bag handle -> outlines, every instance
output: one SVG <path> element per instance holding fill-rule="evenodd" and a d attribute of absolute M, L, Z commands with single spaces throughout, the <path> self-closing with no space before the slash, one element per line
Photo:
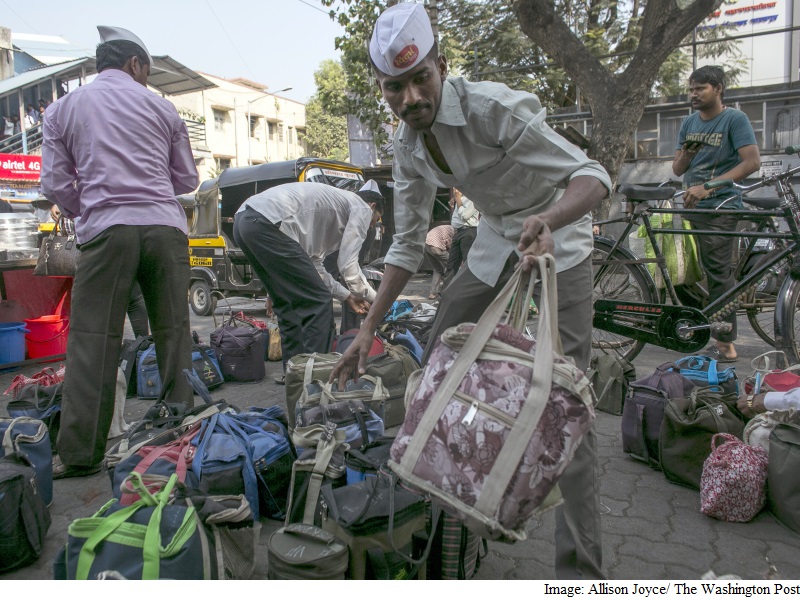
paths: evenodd
<path fill-rule="evenodd" d="M 773 370 L 773 367 L 770 366 L 771 358 L 774 357 L 775 363 L 774 369 L 778 369 L 779 369 L 778 364 L 788 365 L 790 362 L 784 351 L 778 350 L 773 350 L 762 353 L 751 360 L 751 367 L 755 373 L 761 372 L 763 375 Z M 763 361 L 764 367 L 760 366 L 761 362 L 758 361 Z M 791 367 L 786 367 L 785 371 L 793 368 Z M 799 367 L 797 364 L 792 367 Z"/>
<path fill-rule="evenodd" d="M 551 255 L 547 254 L 537 258 L 537 265 L 542 281 L 542 290 L 536 352 L 531 385 L 527 399 L 514 424 L 474 508 L 486 514 L 494 514 L 532 434 L 538 424 L 547 402 L 552 384 L 552 375 L 554 346 L 560 347 L 557 326 L 557 293 L 555 283 L 555 261 Z M 496 327 L 516 290 L 520 294 L 527 282 L 527 288 L 524 292 L 525 302 L 529 302 L 533 291 L 533 273 L 523 274 L 521 269 L 517 269 L 495 299 L 486 310 L 465 342 L 450 370 L 434 394 L 411 440 L 401 461 L 402 467 L 412 472 L 430 436 L 447 404 L 458 388 L 471 365 L 480 354 Z"/>
<path fill-rule="evenodd" d="M 335 383 L 330 383 L 326 381 L 315 380 L 311 383 L 318 383 L 321 389 L 320 402 L 318 403 L 322 406 L 341 401 L 335 394 L 342 393 L 352 393 L 350 392 L 333 391 L 333 386 Z M 365 374 L 359 377 L 359 380 L 366 380 L 374 385 L 372 398 L 366 402 L 372 401 L 377 402 L 381 400 L 388 400 L 389 394 L 383 385 L 381 377 L 375 377 Z M 359 391 L 369 391 L 367 390 L 356 390 Z M 308 398 L 306 393 L 306 399 Z"/>
<path fill-rule="evenodd" d="M 716 452 L 717 448 L 728 443 L 737 443 L 742 444 L 743 442 L 730 433 L 717 433 L 712 436 L 711 447 L 712 453 Z"/>
<path fill-rule="evenodd" d="M 11 420 L 4 434 L 2 441 L 2 447 L 5 454 L 9 454 L 18 451 L 22 451 L 18 447 L 18 441 L 25 441 L 33 443 L 40 442 L 48 432 L 46 425 L 41 420 L 25 416 L 21 416 Z M 24 434 L 20 434 L 12 438 L 12 431 L 17 424 L 28 423 L 38 424 L 37 432 L 32 436 Z"/>
<path fill-rule="evenodd" d="M 442 510 L 437 504 L 431 502 L 431 527 L 430 532 L 426 546 L 420 558 L 415 560 L 411 555 L 406 555 L 397 548 L 394 538 L 395 490 L 399 480 L 393 474 L 389 477 L 391 485 L 389 492 L 389 520 L 387 534 L 392 550 L 402 558 L 406 562 L 410 563 L 416 567 L 426 562 L 429 556 L 437 530 L 439 520 Z M 377 489 L 377 481 L 375 486 Z"/>
<path fill-rule="evenodd" d="M 284 532 L 294 534 L 298 537 L 309 540 L 321 542 L 329 546 L 335 544 L 338 540 L 333 534 L 315 526 L 302 523 L 294 523 L 283 526 Z"/>
<path fill-rule="evenodd" d="M 163 509 L 177 481 L 177 475 L 171 476 L 165 487 L 155 495 L 150 494 L 144 485 L 138 473 L 131 473 L 130 477 L 131 483 L 141 496 L 141 500 L 104 518 L 87 539 L 80 551 L 76 573 L 76 580 L 87 580 L 96 554 L 97 546 L 108 538 L 138 510 L 147 506 L 156 506 L 148 523 L 142 550 L 144 561 L 142 575 L 142 579 L 158 579 L 160 566 L 160 547 L 161 543 L 160 526 Z M 194 517 L 194 509 L 190 507 L 185 511 L 184 522 Z M 110 501 L 94 517 L 99 517 L 116 501 Z"/>

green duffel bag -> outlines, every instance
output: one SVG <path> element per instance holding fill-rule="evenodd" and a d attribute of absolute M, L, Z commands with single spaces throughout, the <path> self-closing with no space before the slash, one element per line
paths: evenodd
<path fill-rule="evenodd" d="M 767 489 L 768 507 L 778 521 L 796 533 L 800 534 L 800 476 L 800 427 L 796 424 L 783 423 L 775 426 L 769 437 L 769 459 Z"/>
<path fill-rule="evenodd" d="M 327 382 L 334 367 L 341 356 L 340 352 L 327 353 L 299 354 L 289 359 L 286 365 L 285 376 L 285 386 L 287 413 L 290 428 L 294 430 L 296 405 L 302 396 L 306 386 L 314 380 L 319 380 Z"/>
<path fill-rule="evenodd" d="M 268 579 L 273 580 L 343 580 L 348 567 L 348 547 L 332 534 L 313 525 L 294 523 L 281 528 L 271 535 L 268 542 Z"/>
<path fill-rule="evenodd" d="M 591 383 L 597 399 L 595 409 L 614 415 L 622 415 L 624 402 L 628 392 L 629 385 L 636 380 L 636 369 L 631 363 L 615 354 L 603 354 L 592 357 L 589 370 L 586 374 Z"/>
<path fill-rule="evenodd" d="M 401 345 L 395 345 L 383 340 L 384 353 L 378 356 L 369 357 L 367 361 L 366 374 L 381 379 L 384 387 L 388 390 L 389 396 L 385 401 L 384 416 L 384 424 L 386 428 L 398 426 L 403 423 L 405 416 L 405 407 L 404 398 L 409 378 L 419 367 L 409 350 Z"/>
<path fill-rule="evenodd" d="M 720 387 L 710 386 L 693 390 L 689 397 L 671 399 L 667 404 L 661 427 L 659 444 L 662 470 L 669 481 L 699 490 L 703 466 L 706 459 L 712 452 L 711 441 L 715 433 L 729 433 L 742 440 L 744 425 L 744 419 L 735 407 L 737 399 L 736 394 L 723 394 Z"/>
<path fill-rule="evenodd" d="M 54 565 L 54 579 L 86 580 L 95 579 L 104 571 L 115 571 L 130 580 L 159 579 L 192 580 L 225 578 L 222 565 L 218 560 L 214 541 L 207 533 L 194 507 L 169 504 L 170 496 L 179 478 L 174 473 L 163 489 L 154 495 L 149 492 L 138 473 L 133 472 L 128 480 L 141 499 L 129 506 L 123 506 L 116 499 L 107 503 L 92 517 L 75 520 L 69 527 L 67 543 L 56 558 Z"/>

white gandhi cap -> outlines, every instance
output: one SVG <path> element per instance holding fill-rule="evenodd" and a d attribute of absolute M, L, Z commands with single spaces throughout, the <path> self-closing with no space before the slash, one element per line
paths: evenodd
<path fill-rule="evenodd" d="M 110 26 L 96 26 L 100 35 L 101 43 L 119 40 L 131 42 L 141 47 L 148 56 L 150 67 L 150 74 L 154 69 L 154 62 L 147 48 L 140 38 L 128 30 L 123 28 Z"/>
<path fill-rule="evenodd" d="M 377 69 L 390 76 L 397 76 L 411 69 L 425 58 L 434 45 L 433 31 L 426 10 L 422 4 L 406 2 L 390 7 L 380 15 L 375 24 L 369 47 L 370 56 Z"/>

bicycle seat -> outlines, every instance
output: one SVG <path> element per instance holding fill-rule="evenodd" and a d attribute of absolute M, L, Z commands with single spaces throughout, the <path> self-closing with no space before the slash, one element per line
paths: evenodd
<path fill-rule="evenodd" d="M 780 198 L 750 198 L 743 195 L 742 200 L 748 204 L 757 208 L 762 209 L 769 210 L 776 209 L 780 207 Z"/>
<path fill-rule="evenodd" d="M 619 193 L 625 195 L 628 201 L 635 202 L 655 201 L 672 199 L 676 193 L 676 189 L 672 187 L 654 187 L 632 184 L 622 184 L 619 188 Z"/>

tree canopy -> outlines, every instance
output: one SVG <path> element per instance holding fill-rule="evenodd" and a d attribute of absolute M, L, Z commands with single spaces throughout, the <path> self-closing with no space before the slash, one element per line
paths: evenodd
<path fill-rule="evenodd" d="M 340 63 L 330 59 L 322 62 L 314 75 L 317 90 L 306 105 L 306 131 L 302 138 L 310 155 L 339 160 L 346 160 L 349 154 L 347 124 L 346 82 L 344 71 Z"/>
<path fill-rule="evenodd" d="M 602 163 L 615 181 L 645 106 L 652 95 L 673 95 L 684 91 L 692 57 L 678 47 L 690 40 L 696 28 L 723 0 L 427 0 L 426 6 L 438 20 L 441 52 L 447 56 L 452 72 L 474 79 L 488 79 L 536 93 L 544 105 L 553 108 L 588 103 L 592 113 L 592 131 L 588 153 Z M 335 43 L 342 52 L 348 92 L 347 109 L 373 130 L 379 143 L 386 141 L 381 125 L 392 118 L 382 103 L 369 68 L 367 45 L 376 18 L 392 0 L 319 0 L 331 9 L 331 15 L 345 30 Z M 721 44 L 699 46 L 699 55 L 717 56 L 732 46 Z M 699 38 L 724 35 L 724 27 L 698 32 Z M 730 78 L 734 79 L 740 68 L 735 62 L 724 65 Z"/>

